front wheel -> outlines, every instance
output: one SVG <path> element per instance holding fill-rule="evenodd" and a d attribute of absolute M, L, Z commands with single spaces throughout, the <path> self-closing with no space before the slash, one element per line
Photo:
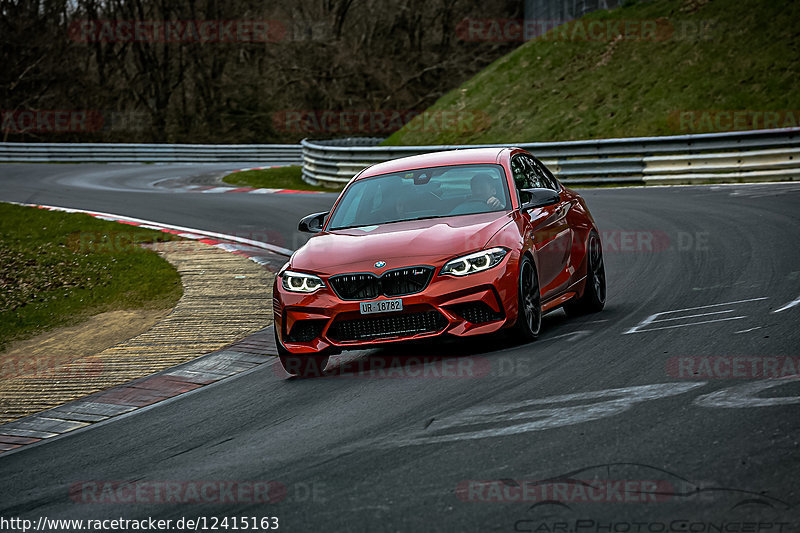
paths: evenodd
<path fill-rule="evenodd" d="M 314 377 L 322 375 L 329 359 L 329 355 L 319 355 L 315 354 L 303 355 L 297 355 L 290 352 L 283 346 L 276 331 L 275 332 L 275 341 L 278 354 L 281 363 L 285 371 L 291 375 L 301 377 Z"/>
<path fill-rule="evenodd" d="M 542 320 L 541 299 L 537 272 L 532 261 L 528 256 L 524 256 L 521 262 L 518 284 L 518 318 L 514 327 L 516 335 L 519 339 L 527 342 L 536 339 L 540 333 Z"/>
<path fill-rule="evenodd" d="M 569 316 L 574 316 L 601 311 L 604 307 L 606 296 L 606 281 L 601 242 L 597 234 L 594 232 L 590 233 L 587 249 L 587 265 L 586 284 L 583 295 L 578 299 L 565 305 L 565 311 Z"/>

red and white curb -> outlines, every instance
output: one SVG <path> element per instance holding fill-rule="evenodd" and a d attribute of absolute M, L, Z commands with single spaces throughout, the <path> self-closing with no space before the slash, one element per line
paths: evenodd
<path fill-rule="evenodd" d="M 325 193 L 325 191 L 310 191 L 287 189 L 257 188 L 241 187 L 210 186 L 195 185 L 173 189 L 177 192 L 221 193 L 239 193 L 262 194 L 318 194 Z"/>
<path fill-rule="evenodd" d="M 263 265 L 268 264 L 263 256 L 265 252 L 287 257 L 291 256 L 292 250 L 269 243 L 241 237 L 193 228 L 168 224 L 120 215 L 108 213 L 54 206 L 24 203 L 10 202 L 16 205 L 31 207 L 36 207 L 41 209 L 71 213 L 87 214 L 96 218 L 163 232 L 194 240 L 234 253 L 245 256 L 257 263 Z"/>
<path fill-rule="evenodd" d="M 171 188 L 174 192 L 224 193 L 239 193 L 262 194 L 316 194 L 323 193 L 326 191 L 314 191 L 274 188 L 231 187 L 225 186 L 201 185 L 188 185 Z M 281 168 L 280 164 L 271 166 L 265 166 L 239 169 L 231 171 L 231 174 L 241 172 L 274 168 Z M 160 183 L 171 181 L 171 179 L 160 180 Z"/>
<path fill-rule="evenodd" d="M 272 325 L 224 348 L 202 356 L 194 360 L 162 371 L 14 421 L 0 425 L 0 454 L 6 455 L 30 445 L 121 416 L 256 368 L 264 364 L 274 364 L 276 358 L 264 356 L 276 352 Z M 244 238 L 106 213 L 52 206 L 11 202 L 15 204 L 54 211 L 87 214 L 96 218 L 164 232 L 199 241 L 249 258 L 259 264 L 269 266 L 265 252 L 287 256 L 292 254 L 291 250 L 267 243 Z"/>
<path fill-rule="evenodd" d="M 261 170 L 275 168 L 282 168 L 282 166 L 280 165 L 273 165 L 269 166 L 265 166 L 248 168 L 238 169 L 231 172 L 232 173 L 233 173 L 256 170 Z"/>

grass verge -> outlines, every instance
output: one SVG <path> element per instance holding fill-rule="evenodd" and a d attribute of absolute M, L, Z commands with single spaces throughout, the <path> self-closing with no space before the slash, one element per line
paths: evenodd
<path fill-rule="evenodd" d="M 180 278 L 173 266 L 153 252 L 139 247 L 139 243 L 172 240 L 178 238 L 170 234 L 96 219 L 88 215 L 64 213 L 0 203 L 0 351 L 11 341 L 25 339 L 55 327 L 75 324 L 92 315 L 106 311 L 141 308 L 161 309 L 173 307 L 183 293 Z"/>
<path fill-rule="evenodd" d="M 260 188 L 268 188 L 313 191 L 338 192 L 342 188 L 337 189 L 319 186 L 315 186 L 305 182 L 302 178 L 302 166 L 284 166 L 273 168 L 235 172 L 224 177 L 223 181 L 228 184 L 247 187 Z"/>
<path fill-rule="evenodd" d="M 642 3 L 631 0 L 618 10 L 594 12 L 527 43 L 498 60 L 458 88 L 444 95 L 429 109 L 386 140 L 387 145 L 506 143 L 681 134 L 794 126 L 800 121 L 800 41 L 797 37 L 800 3 L 793 0 L 654 0 Z"/>

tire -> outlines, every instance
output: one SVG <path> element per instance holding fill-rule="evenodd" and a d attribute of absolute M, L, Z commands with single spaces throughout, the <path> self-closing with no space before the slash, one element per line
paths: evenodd
<path fill-rule="evenodd" d="M 604 308 L 606 297 L 606 281 L 601 242 L 596 232 L 590 232 L 587 250 L 587 264 L 586 283 L 583 295 L 578 299 L 568 303 L 564 307 L 566 313 L 570 316 L 576 316 L 600 311 Z"/>
<path fill-rule="evenodd" d="M 542 320 L 541 299 L 537 272 L 532 261 L 528 256 L 524 256 L 520 264 L 520 272 L 518 282 L 518 317 L 514 329 L 515 338 L 527 342 L 536 339 L 540 333 Z"/>
<path fill-rule="evenodd" d="M 306 355 L 295 355 L 288 351 L 282 344 L 276 330 L 275 333 L 275 341 L 279 358 L 282 365 L 285 371 L 292 376 L 305 377 L 315 377 L 322 376 L 328 361 L 329 355 L 314 354 Z"/>

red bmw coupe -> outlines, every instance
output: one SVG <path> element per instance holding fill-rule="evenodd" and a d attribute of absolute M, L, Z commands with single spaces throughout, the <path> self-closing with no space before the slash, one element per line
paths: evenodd
<path fill-rule="evenodd" d="M 273 296 L 276 343 L 283 366 L 290 375 L 320 375 L 331 353 L 386 343 L 444 335 L 467 336 L 485 334 L 508 328 L 524 341 L 536 339 L 540 331 L 542 314 L 562 306 L 569 314 L 600 311 L 605 304 L 605 275 L 599 231 L 582 197 L 559 183 L 545 166 L 531 154 L 519 148 L 477 148 L 427 154 L 386 161 L 363 170 L 349 182 L 329 212 L 312 214 L 300 220 L 299 230 L 316 234 L 291 257 L 276 277 Z"/>

